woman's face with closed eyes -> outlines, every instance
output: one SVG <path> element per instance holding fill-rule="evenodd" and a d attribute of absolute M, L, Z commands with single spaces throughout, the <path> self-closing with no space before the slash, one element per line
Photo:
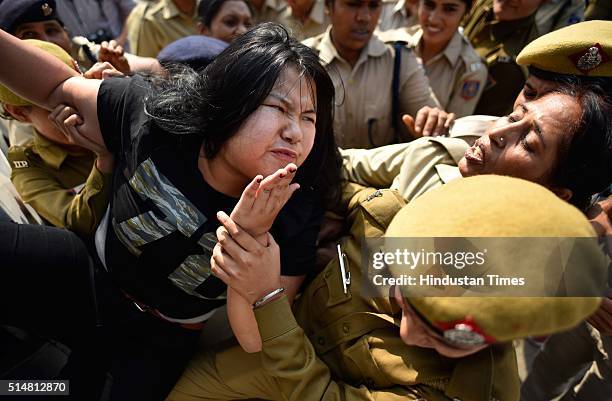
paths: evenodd
<path fill-rule="evenodd" d="M 556 92 L 552 92 L 536 100 L 518 104 L 510 115 L 497 120 L 490 129 L 469 148 L 459 163 L 460 172 L 464 177 L 482 174 L 490 174 L 505 175 L 528 180 L 550 188 L 557 162 L 576 131 L 576 123 L 580 121 L 582 110 L 577 100 L 570 96 Z"/>

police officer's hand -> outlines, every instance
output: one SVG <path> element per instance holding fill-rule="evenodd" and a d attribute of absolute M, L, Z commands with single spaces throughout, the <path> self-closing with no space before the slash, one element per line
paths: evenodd
<path fill-rule="evenodd" d="M 51 111 L 48 117 L 54 124 L 60 132 L 62 132 L 71 144 L 87 149 L 93 152 L 97 155 L 96 165 L 99 171 L 106 173 L 111 173 L 114 166 L 114 158 L 104 144 L 99 144 L 91 140 L 79 132 L 79 127 L 84 121 L 74 108 L 63 104 L 60 104 Z"/>
<path fill-rule="evenodd" d="M 244 298 L 251 304 L 280 286 L 280 249 L 271 235 L 266 233 L 268 246 L 264 246 L 240 227 L 225 213 L 219 212 L 216 216 L 223 226 L 217 230 L 217 238 L 218 242 L 214 247 L 211 259 L 211 267 L 212 273 Z"/>
<path fill-rule="evenodd" d="M 455 114 L 445 112 L 445 111 L 435 107 L 424 106 L 417 113 L 416 119 L 407 114 L 402 117 L 403 121 L 410 133 L 415 139 L 423 136 L 447 136 L 451 126 L 455 118 Z"/>
<path fill-rule="evenodd" d="M 83 76 L 88 79 L 99 79 L 101 80 L 112 77 L 126 77 L 123 73 L 113 67 L 113 65 L 108 62 L 98 62 L 92 66 L 89 70 L 84 73 Z"/>
<path fill-rule="evenodd" d="M 128 61 L 124 55 L 124 51 L 123 47 L 118 44 L 114 39 L 109 42 L 102 42 L 98 55 L 98 61 L 103 62 L 108 62 L 112 64 L 115 68 L 121 72 L 126 75 L 131 75 L 132 73 L 130 65 Z"/>
<path fill-rule="evenodd" d="M 612 334 L 612 298 L 606 297 L 605 299 L 604 297 L 600 306 L 594 314 L 586 320 L 599 331 L 602 335 L 611 336 Z"/>
<path fill-rule="evenodd" d="M 260 175 L 256 176 L 245 189 L 242 194 L 240 199 L 230 215 L 232 220 L 247 232 L 256 238 L 268 232 L 279 212 L 296 190 L 299 189 L 299 184 L 290 182 L 294 179 L 297 169 L 296 164 L 290 163 L 285 168 L 277 170 L 275 173 L 265 178 Z"/>

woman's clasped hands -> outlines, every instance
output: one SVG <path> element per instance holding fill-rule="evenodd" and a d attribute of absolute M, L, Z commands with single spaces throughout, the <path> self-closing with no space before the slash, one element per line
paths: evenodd
<path fill-rule="evenodd" d="M 291 183 L 297 171 L 295 164 L 291 163 L 267 177 L 256 176 L 244 190 L 241 197 L 230 216 L 223 212 L 216 214 L 221 225 L 216 232 L 218 242 L 214 248 L 211 259 L 212 272 L 227 285 L 238 293 L 251 304 L 280 286 L 280 254 L 279 247 L 270 233 L 268 232 L 281 209 L 300 186 L 296 183 Z"/>

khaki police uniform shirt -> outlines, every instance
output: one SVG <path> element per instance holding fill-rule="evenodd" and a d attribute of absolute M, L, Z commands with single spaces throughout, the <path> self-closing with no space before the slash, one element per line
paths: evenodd
<path fill-rule="evenodd" d="M 425 63 L 424 67 L 431 86 L 444 111 L 455 113 L 457 117 L 472 115 L 486 83 L 487 73 L 486 67 L 467 39 L 461 34 L 458 30 L 443 51 Z M 421 56 L 420 46 L 423 32 L 420 26 L 403 30 L 410 35 L 409 43 L 416 55 L 418 60 L 423 64 Z"/>
<path fill-rule="evenodd" d="M 416 15 L 408 15 L 408 11 L 406 9 L 406 0 L 383 0 L 381 12 L 378 25 L 378 30 L 384 31 L 408 27 L 418 24 L 418 20 Z"/>
<path fill-rule="evenodd" d="M 45 138 L 34 131 L 34 139 L 25 146 L 14 146 L 9 149 L 8 159 L 12 169 L 11 180 L 24 201 L 28 203 L 45 219 L 54 226 L 66 228 L 81 234 L 92 234 L 100 221 L 108 204 L 112 175 L 99 172 L 95 166 L 95 155 L 88 151 L 80 153 L 70 152 Z"/>
<path fill-rule="evenodd" d="M 131 53 L 139 56 L 152 57 L 156 57 L 160 50 L 170 43 L 184 37 L 197 34 L 195 15 L 186 15 L 180 12 L 171 0 L 160 0 L 155 3 L 144 2 L 137 5 L 130 14 L 127 20 L 128 38 L 130 45 Z"/>
<path fill-rule="evenodd" d="M 462 177 L 457 166 L 468 147 L 468 143 L 460 137 L 453 138 L 437 137 L 423 137 L 408 143 L 390 145 L 373 149 L 349 149 L 341 150 L 343 161 L 343 169 L 345 176 L 348 180 L 362 185 L 380 188 L 391 188 L 398 191 L 406 201 L 410 201 L 427 192 L 453 180 Z"/>
<path fill-rule="evenodd" d="M 528 17 L 519 20 L 498 22 L 494 20 L 492 5 L 494 0 L 479 0 L 475 4 L 465 26 L 464 34 L 470 41 L 477 53 L 482 57 L 486 64 L 489 72 L 486 85 L 474 113 L 478 114 L 502 116 L 511 113 L 514 101 L 522 88 L 528 73 L 527 69 L 516 64 L 516 57 L 521 50 L 538 35 L 534 17 L 535 13 Z"/>
<path fill-rule="evenodd" d="M 325 12 L 325 7 L 324 0 L 315 0 L 314 4 L 310 13 L 305 21 L 303 22 L 294 17 L 290 6 L 286 7 L 278 16 L 277 21 L 291 31 L 293 36 L 298 40 L 302 40 L 316 36 L 324 32 L 330 24 L 329 19 Z"/>
<path fill-rule="evenodd" d="M 395 142 L 395 134 L 391 122 L 392 94 L 391 84 L 393 75 L 395 52 L 392 46 L 382 42 L 375 33 L 361 53 L 354 67 L 340 56 L 333 44 L 330 36 L 331 26 L 325 33 L 314 38 L 309 39 L 303 42 L 317 51 L 323 64 L 330 75 L 336 90 L 336 104 L 334 120 L 334 129 L 338 146 L 345 148 L 368 148 L 385 145 Z M 418 110 L 424 106 L 439 107 L 439 103 L 430 87 L 425 72 L 410 49 L 403 47 L 399 80 L 399 113 L 415 116 Z M 400 120 L 399 125 L 403 126 Z"/>
<path fill-rule="evenodd" d="M 270 22 L 276 22 L 278 19 L 281 12 L 288 6 L 284 0 L 264 0 L 261 10 L 254 9 L 254 19 L 257 23 Z"/>
<path fill-rule="evenodd" d="M 519 400 L 519 384 L 515 353 L 511 344 L 497 344 L 465 358 L 445 358 L 432 349 L 406 345 L 400 338 L 398 329 L 401 313 L 397 305 L 387 297 L 373 297 L 363 292 L 361 280 L 365 272 L 362 265 L 362 242 L 364 237 L 381 237 L 392 219 L 404 204 L 395 191 L 368 188 L 349 197 L 347 222 L 351 233 L 341 244 L 346 268 L 350 273 L 350 281 L 345 292 L 342 283 L 342 276 L 338 260 L 332 260 L 322 272 L 317 275 L 294 304 L 293 311 L 284 297 L 254 310 L 262 340 L 261 360 L 267 375 L 273 377 L 279 393 L 275 398 L 304 401 L 333 400 L 367 400 L 390 401 L 425 399 L 429 401 L 438 401 L 455 399 L 467 401 Z"/>

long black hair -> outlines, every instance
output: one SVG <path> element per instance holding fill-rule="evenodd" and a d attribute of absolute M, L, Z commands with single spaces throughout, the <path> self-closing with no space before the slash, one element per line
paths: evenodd
<path fill-rule="evenodd" d="M 572 191 L 572 196 L 569 202 L 580 209 L 585 209 L 588 205 L 592 195 L 605 189 L 612 181 L 612 104 L 604 89 L 594 83 L 586 84 L 582 81 L 567 79 L 561 82 L 560 86 L 553 91 L 573 97 L 578 103 L 582 110 L 581 118 L 573 126 L 567 128 L 573 130 L 573 134 L 563 146 L 560 153 L 557 157 L 552 173 L 553 185 L 567 188 Z"/>
<path fill-rule="evenodd" d="M 302 188 L 318 191 L 328 201 L 336 200 L 340 190 L 340 175 L 341 161 L 333 133 L 334 87 L 328 74 L 313 51 L 296 40 L 280 24 L 266 23 L 257 26 L 235 40 L 200 74 L 186 68 L 175 71 L 165 78 L 159 78 L 154 83 L 151 95 L 145 99 L 146 112 L 161 129 L 172 134 L 200 138 L 206 158 L 213 159 L 222 147 L 239 129 L 246 120 L 261 104 L 269 94 L 282 71 L 288 67 L 295 68 L 315 86 L 316 98 L 316 134 L 312 151 L 299 169 L 296 178 Z"/>

